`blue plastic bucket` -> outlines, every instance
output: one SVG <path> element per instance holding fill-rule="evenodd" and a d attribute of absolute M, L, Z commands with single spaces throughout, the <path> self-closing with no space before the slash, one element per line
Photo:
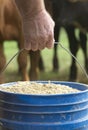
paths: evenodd
<path fill-rule="evenodd" d="M 52 81 L 53 83 L 58 84 L 62 84 L 67 85 L 74 88 L 81 90 L 80 92 L 68 94 L 64 94 L 48 95 L 33 95 L 17 94 L 0 91 L 0 130 L 88 130 L 88 87 L 87 85 L 73 82 L 64 82 Z M 3 84 L 3 86 L 5 86 L 14 84 L 16 83 L 10 83 L 6 84 Z M 45 81 L 41 83 L 48 83 Z"/>

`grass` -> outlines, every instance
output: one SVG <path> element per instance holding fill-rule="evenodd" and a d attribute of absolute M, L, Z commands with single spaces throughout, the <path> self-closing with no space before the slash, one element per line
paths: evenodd
<path fill-rule="evenodd" d="M 39 75 L 39 80 L 57 80 L 62 81 L 60 80 L 67 81 L 69 77 L 70 66 L 71 62 L 71 56 L 62 48 L 58 45 L 58 54 L 59 66 L 59 70 L 57 72 L 53 72 L 52 70 L 53 66 L 52 65 L 53 53 L 53 49 L 44 49 L 41 53 L 43 58 L 45 69 L 45 71 L 44 72 L 40 72 Z M 18 70 L 17 57 L 15 57 L 13 61 L 9 64 L 5 71 L 6 81 L 7 82 L 11 82 L 20 80 L 21 78 L 18 74 Z M 12 41 L 10 42 L 5 42 L 4 46 L 5 48 L 5 53 L 7 61 L 9 61 L 10 58 L 18 51 L 17 44 L 16 42 Z M 65 48 L 69 49 L 68 40 L 65 32 L 62 28 L 60 35 L 60 41 L 59 41 Z M 78 82 L 86 83 L 88 82 L 86 77 L 85 74 L 84 74 L 78 64 Z M 77 56 L 77 57 L 79 61 L 82 65 L 83 67 L 84 65 L 84 61 L 83 54 L 81 49 L 79 49 Z"/>

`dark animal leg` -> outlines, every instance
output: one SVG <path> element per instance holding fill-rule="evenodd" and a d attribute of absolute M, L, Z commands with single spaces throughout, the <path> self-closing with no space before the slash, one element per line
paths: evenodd
<path fill-rule="evenodd" d="M 4 83 L 4 74 L 3 76 L 4 71 L 3 73 L 2 71 L 6 63 L 6 59 L 4 54 L 3 43 L 0 42 L 0 84 L 3 83 Z"/>
<path fill-rule="evenodd" d="M 30 77 L 30 80 L 38 80 L 38 76 L 39 68 L 39 61 L 40 55 L 40 51 L 37 51 L 33 52 L 35 51 L 31 51 L 29 52 L 30 58 L 30 69 L 29 73 Z"/>
<path fill-rule="evenodd" d="M 40 53 L 39 64 L 39 69 L 40 71 L 44 71 L 45 67 L 44 69 L 44 66 L 43 60 L 42 57 Z"/>
<path fill-rule="evenodd" d="M 57 51 L 58 47 L 57 49 L 58 45 L 56 44 L 54 45 L 54 49 L 53 62 L 53 71 L 57 71 L 59 69 L 59 65 L 58 62 L 59 64 L 57 53 Z M 60 27 L 56 25 L 54 31 L 54 33 L 55 41 L 58 42 L 60 30 Z"/>
<path fill-rule="evenodd" d="M 81 32 L 79 33 L 80 39 L 80 44 L 83 51 L 85 62 L 85 68 L 88 73 L 88 64 L 87 51 L 87 35 Z"/>
<path fill-rule="evenodd" d="M 75 35 L 75 28 L 72 26 L 67 26 L 66 28 L 67 36 L 68 34 L 69 44 L 70 50 L 72 54 L 76 57 L 76 56 L 78 49 L 78 45 L 79 43 Z M 72 60 L 70 69 L 70 73 L 69 80 L 72 81 L 76 81 L 77 77 L 77 68 L 75 59 L 72 57 Z"/>

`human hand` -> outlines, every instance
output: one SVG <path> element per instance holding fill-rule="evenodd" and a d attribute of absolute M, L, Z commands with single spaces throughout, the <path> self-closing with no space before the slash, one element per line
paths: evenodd
<path fill-rule="evenodd" d="M 24 48 L 27 50 L 34 50 L 32 51 L 40 50 L 44 49 L 46 47 L 50 49 L 51 48 L 54 46 L 54 22 L 50 16 L 46 11 L 44 8 L 42 11 L 37 14 L 33 17 L 29 17 L 28 19 L 24 19 L 23 21 L 23 25 L 25 40 Z"/>

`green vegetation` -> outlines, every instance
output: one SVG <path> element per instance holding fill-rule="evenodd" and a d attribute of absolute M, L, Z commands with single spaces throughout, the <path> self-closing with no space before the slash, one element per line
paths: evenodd
<path fill-rule="evenodd" d="M 60 45 L 58 45 L 58 56 L 59 64 L 59 68 L 58 72 L 54 72 L 52 71 L 53 67 L 53 62 L 52 64 L 53 56 L 53 49 L 44 49 L 41 53 L 43 58 L 45 70 L 44 72 L 40 72 L 39 75 L 39 80 L 60 80 L 67 81 L 69 77 L 70 66 L 71 62 L 71 57 L 63 48 L 62 49 Z M 6 78 L 6 82 L 11 82 L 20 80 L 21 77 L 18 74 L 18 69 L 17 58 L 16 56 L 13 60 L 8 66 L 5 71 Z M 5 48 L 5 53 L 7 61 L 8 62 L 11 57 L 18 51 L 17 44 L 16 42 L 12 41 L 10 42 L 5 42 L 4 46 Z M 60 41 L 59 41 L 65 48 L 69 49 L 68 40 L 65 32 L 62 28 L 60 35 Z M 88 81 L 85 75 L 82 71 L 79 65 L 77 63 L 78 69 L 78 82 L 80 82 L 87 83 Z M 83 67 L 84 65 L 84 59 L 83 54 L 81 49 L 79 49 L 77 56 L 77 58 L 82 65 Z M 78 35 L 78 30 L 77 33 Z"/>

